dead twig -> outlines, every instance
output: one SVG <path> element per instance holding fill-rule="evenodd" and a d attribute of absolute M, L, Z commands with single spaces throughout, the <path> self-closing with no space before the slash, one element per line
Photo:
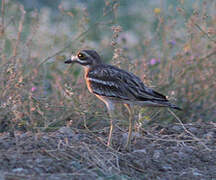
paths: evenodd
<path fill-rule="evenodd" d="M 1 20 L 0 31 L 0 35 L 3 35 L 4 33 L 4 21 L 5 7 L 4 9 L 5 5 L 5 0 L 2 0 L 1 9 Z"/>
<path fill-rule="evenodd" d="M 180 119 L 172 110 L 168 109 L 168 110 L 178 121 L 183 128 L 185 132 L 186 132 L 192 136 L 192 138 L 199 142 L 199 143 L 205 147 L 208 151 L 212 151 L 212 149 L 208 148 L 204 142 L 202 141 L 203 140 L 197 137 L 186 128 Z"/>
<path fill-rule="evenodd" d="M 184 140 L 172 139 L 165 139 L 157 137 L 150 138 L 146 137 L 143 138 L 149 140 L 154 140 L 168 142 L 184 143 L 187 142 L 196 142 L 199 140 L 193 139 Z"/>
<path fill-rule="evenodd" d="M 216 47 L 213 51 L 202 57 L 197 60 L 202 60 L 207 59 L 214 55 L 216 55 Z"/>
<path fill-rule="evenodd" d="M 206 36 L 209 40 L 215 43 L 216 43 L 216 40 L 212 39 L 208 34 L 209 33 L 206 33 L 197 23 L 193 24 Z"/>
<path fill-rule="evenodd" d="M 25 13 L 26 13 L 24 9 L 24 6 L 22 5 L 20 5 L 20 9 L 21 13 L 22 13 L 21 18 L 19 22 L 19 24 L 17 38 L 15 46 L 13 50 L 13 56 L 14 58 L 17 54 L 17 49 L 19 45 L 21 35 L 22 29 L 23 31 L 23 26 L 25 17 Z"/>

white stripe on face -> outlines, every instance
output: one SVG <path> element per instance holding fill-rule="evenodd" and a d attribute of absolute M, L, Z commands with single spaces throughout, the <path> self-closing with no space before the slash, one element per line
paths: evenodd
<path fill-rule="evenodd" d="M 72 55 L 71 58 L 72 61 L 76 61 L 82 64 L 82 63 L 87 62 L 85 60 L 81 60 L 76 56 Z"/>
<path fill-rule="evenodd" d="M 74 61 L 78 59 L 77 56 L 72 55 L 71 58 L 72 61 Z"/>

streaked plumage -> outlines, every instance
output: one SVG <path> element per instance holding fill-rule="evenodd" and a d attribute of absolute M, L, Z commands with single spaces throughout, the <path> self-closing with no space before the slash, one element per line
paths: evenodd
<path fill-rule="evenodd" d="M 180 110 L 180 108 L 172 104 L 167 100 L 165 96 L 144 85 L 140 78 L 135 75 L 131 73 L 111 65 L 103 64 L 100 57 L 95 50 L 83 50 L 76 55 L 78 56 L 73 56 L 68 60 L 64 63 L 71 63 L 75 62 L 80 64 L 84 66 L 85 70 L 85 78 L 87 86 L 90 92 L 94 94 L 99 98 L 106 104 L 108 109 L 111 116 L 113 112 L 115 103 L 124 103 L 130 112 L 130 105 L 137 104 L 141 105 L 150 106 L 168 107 Z M 127 146 L 129 146 L 130 142 L 129 143 L 132 129 L 132 124 L 130 124 Z M 111 142 L 112 132 L 113 127 L 112 126 L 109 138 L 108 144 L 109 146 Z M 129 122 L 132 123 L 132 116 Z M 113 122 L 111 120 L 111 127 Z"/>
<path fill-rule="evenodd" d="M 128 104 L 132 104 L 136 103 L 137 104 L 144 105 L 148 104 L 154 106 L 169 106 L 173 108 L 177 108 L 176 106 L 169 103 L 165 96 L 145 86 L 139 78 L 133 74 L 113 66 L 104 64 L 100 64 L 93 67 L 89 69 L 85 75 L 86 81 L 88 85 L 89 91 L 98 95 L 108 97 L 114 101 L 121 102 L 127 102 Z"/>

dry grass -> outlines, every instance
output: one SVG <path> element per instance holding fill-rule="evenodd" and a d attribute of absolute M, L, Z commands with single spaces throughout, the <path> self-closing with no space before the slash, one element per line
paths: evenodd
<path fill-rule="evenodd" d="M 133 16 L 152 14 L 142 18 L 147 22 L 140 21 L 133 25 L 134 29 L 127 32 L 120 26 L 115 24 L 116 20 L 125 20 L 118 16 L 118 12 L 125 13 L 117 1 L 106 1 L 100 18 L 96 20 L 89 13 L 93 7 L 83 8 L 78 4 L 74 7 L 66 8 L 67 0 L 59 5 L 59 20 L 51 21 L 49 10 L 44 8 L 39 14 L 37 10 L 26 12 L 23 6 L 12 1 L 3 0 L 1 7 L 1 57 L 0 66 L 1 72 L 0 76 L 1 82 L 0 94 L 1 104 L 1 131 L 17 129 L 28 130 L 38 130 L 62 126 L 67 118 L 71 119 L 74 126 L 82 126 L 84 117 L 88 118 L 88 123 L 93 124 L 99 122 L 103 125 L 100 120 L 106 118 L 104 105 L 87 92 L 82 76 L 81 70 L 77 66 L 65 68 L 63 64 L 65 56 L 69 56 L 71 50 L 75 51 L 81 48 L 93 48 L 103 55 L 104 59 L 112 58 L 111 63 L 133 72 L 139 76 L 147 85 L 151 86 L 167 95 L 185 110 L 177 113 L 183 122 L 202 121 L 212 121 L 215 117 L 215 74 L 216 40 L 214 6 L 214 2 L 203 2 L 202 7 L 200 2 L 195 3 L 193 8 L 188 8 L 186 3 L 179 2 L 175 7 L 170 6 L 167 12 L 161 7 L 147 9 L 142 12 L 134 12 Z M 164 119 L 163 124 L 174 120 L 167 110 L 136 108 L 136 112 L 139 125 Z M 125 117 L 120 113 L 120 119 Z M 98 112 L 93 111 L 97 106 Z M 119 108 L 119 112 L 126 112 Z"/>
<path fill-rule="evenodd" d="M 12 138 L 7 134 L 1 134 L 0 138 L 1 152 L 0 150 L 1 159 L 0 161 L 2 165 L 0 169 L 2 175 L 7 179 L 33 179 L 37 180 L 48 179 L 95 179 L 99 178 L 122 179 L 172 179 L 181 178 L 190 179 L 199 178 L 210 179 L 216 177 L 214 164 L 216 159 L 215 146 L 215 141 L 214 124 L 188 124 L 183 126 L 175 123 L 171 126 L 154 126 L 146 132 L 142 128 L 139 134 L 135 135 L 133 139 L 133 150 L 130 152 L 126 152 L 122 149 L 125 140 L 121 131 L 117 131 L 114 135 L 115 148 L 109 148 L 102 142 L 106 139 L 106 135 L 102 132 L 90 133 L 84 130 L 74 128 L 62 127 L 58 131 L 46 133 L 34 133 L 30 132 L 22 133 L 16 133 L 16 138 Z M 184 130 L 184 128 L 188 129 L 197 135 L 197 140 L 189 133 Z M 201 141 L 205 143 L 207 149 L 202 145 Z M 140 135 L 145 132 L 145 136 Z"/>

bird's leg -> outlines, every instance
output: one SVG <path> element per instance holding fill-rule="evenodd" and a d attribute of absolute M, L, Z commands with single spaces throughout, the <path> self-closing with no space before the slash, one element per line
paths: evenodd
<path fill-rule="evenodd" d="M 108 139 L 107 146 L 111 146 L 112 142 L 112 135 L 115 124 L 114 115 L 114 104 L 110 103 L 106 103 L 108 109 L 110 120 L 110 130 Z"/>
<path fill-rule="evenodd" d="M 125 149 L 128 150 L 130 150 L 131 143 L 131 139 L 133 127 L 133 111 L 130 105 L 128 104 L 124 104 L 126 107 L 129 113 L 129 128 L 127 141 Z"/>

